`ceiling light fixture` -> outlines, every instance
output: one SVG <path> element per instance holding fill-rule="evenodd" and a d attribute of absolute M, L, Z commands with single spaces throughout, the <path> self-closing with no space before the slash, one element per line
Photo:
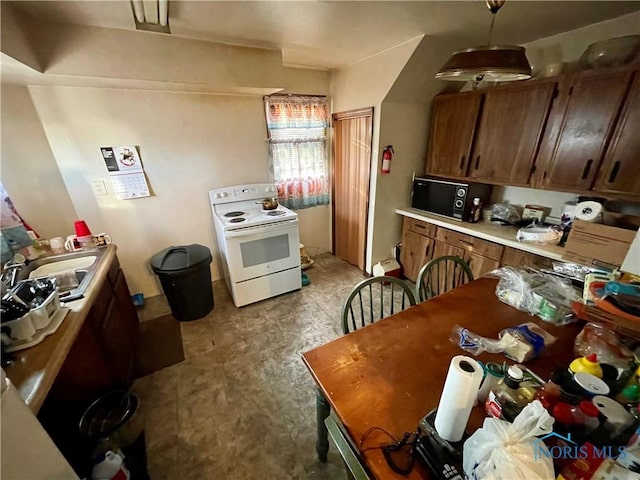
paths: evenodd
<path fill-rule="evenodd" d="M 494 25 L 496 14 L 506 0 L 486 0 L 486 4 L 492 15 L 492 19 L 489 37 L 489 41 L 487 46 L 474 47 L 454 52 L 450 58 L 435 76 L 439 79 L 458 81 L 472 81 L 476 82 L 485 81 L 499 82 L 521 80 L 531 78 L 531 68 L 525 54 L 525 49 L 519 46 L 505 45 L 491 46 Z"/>
<path fill-rule="evenodd" d="M 152 31 L 162 33 L 170 33 L 168 18 L 168 0 L 130 0 L 131 6 L 136 27 L 137 30 L 141 30 Z"/>

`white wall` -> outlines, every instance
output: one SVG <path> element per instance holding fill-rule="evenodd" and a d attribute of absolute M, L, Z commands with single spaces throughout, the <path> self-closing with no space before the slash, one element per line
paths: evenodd
<path fill-rule="evenodd" d="M 77 217 L 75 208 L 70 198 L 27 88 L 23 86 L 2 83 L 1 96 L 1 152 L 2 166 L 0 179 L 5 187 L 18 211 L 25 221 L 43 238 L 49 238 L 65 233 L 64 226 L 73 227 L 73 222 Z"/>

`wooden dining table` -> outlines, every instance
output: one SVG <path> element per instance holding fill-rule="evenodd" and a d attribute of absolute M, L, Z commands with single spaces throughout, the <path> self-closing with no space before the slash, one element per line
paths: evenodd
<path fill-rule="evenodd" d="M 437 407 L 451 360 L 456 355 L 470 355 L 449 339 L 454 326 L 458 325 L 482 336 L 496 339 L 503 329 L 531 321 L 556 337 L 556 341 L 539 357 L 523 364 L 530 370 L 546 381 L 555 366 L 567 367 L 573 356 L 573 343 L 583 324 L 575 323 L 559 327 L 516 309 L 500 301 L 495 294 L 497 278 L 483 277 L 446 293 L 355 331 L 303 354 L 303 359 L 321 392 L 329 403 L 332 413 L 348 436 L 355 454 L 371 478 L 380 479 L 430 479 L 428 469 L 419 461 L 408 476 L 395 474 L 388 465 L 381 450 L 366 448 L 392 441 L 379 432 L 366 438 L 361 447 L 360 442 L 367 431 L 373 427 L 381 427 L 398 439 L 406 432 L 415 432 L 420 421 L 428 412 Z M 481 427 L 486 414 L 483 405 L 477 405 L 472 411 L 466 430 L 469 434 Z M 499 354 L 482 353 L 476 358 L 483 362 L 516 363 Z"/>

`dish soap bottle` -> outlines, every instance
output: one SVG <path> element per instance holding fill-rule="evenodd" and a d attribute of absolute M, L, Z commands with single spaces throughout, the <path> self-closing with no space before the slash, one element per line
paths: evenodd
<path fill-rule="evenodd" d="M 480 198 L 478 197 L 473 198 L 473 203 L 470 211 L 469 218 L 469 222 L 472 223 L 476 223 L 480 220 L 481 216 L 482 208 L 482 203 Z"/>

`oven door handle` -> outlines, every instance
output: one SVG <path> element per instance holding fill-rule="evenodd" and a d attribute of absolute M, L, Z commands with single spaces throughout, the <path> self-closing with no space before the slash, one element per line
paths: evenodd
<path fill-rule="evenodd" d="M 234 238 L 252 235 L 259 233 L 268 233 L 276 231 L 289 229 L 298 223 L 298 219 L 291 219 L 269 224 L 243 228 L 235 230 L 225 231 L 225 238 Z"/>

